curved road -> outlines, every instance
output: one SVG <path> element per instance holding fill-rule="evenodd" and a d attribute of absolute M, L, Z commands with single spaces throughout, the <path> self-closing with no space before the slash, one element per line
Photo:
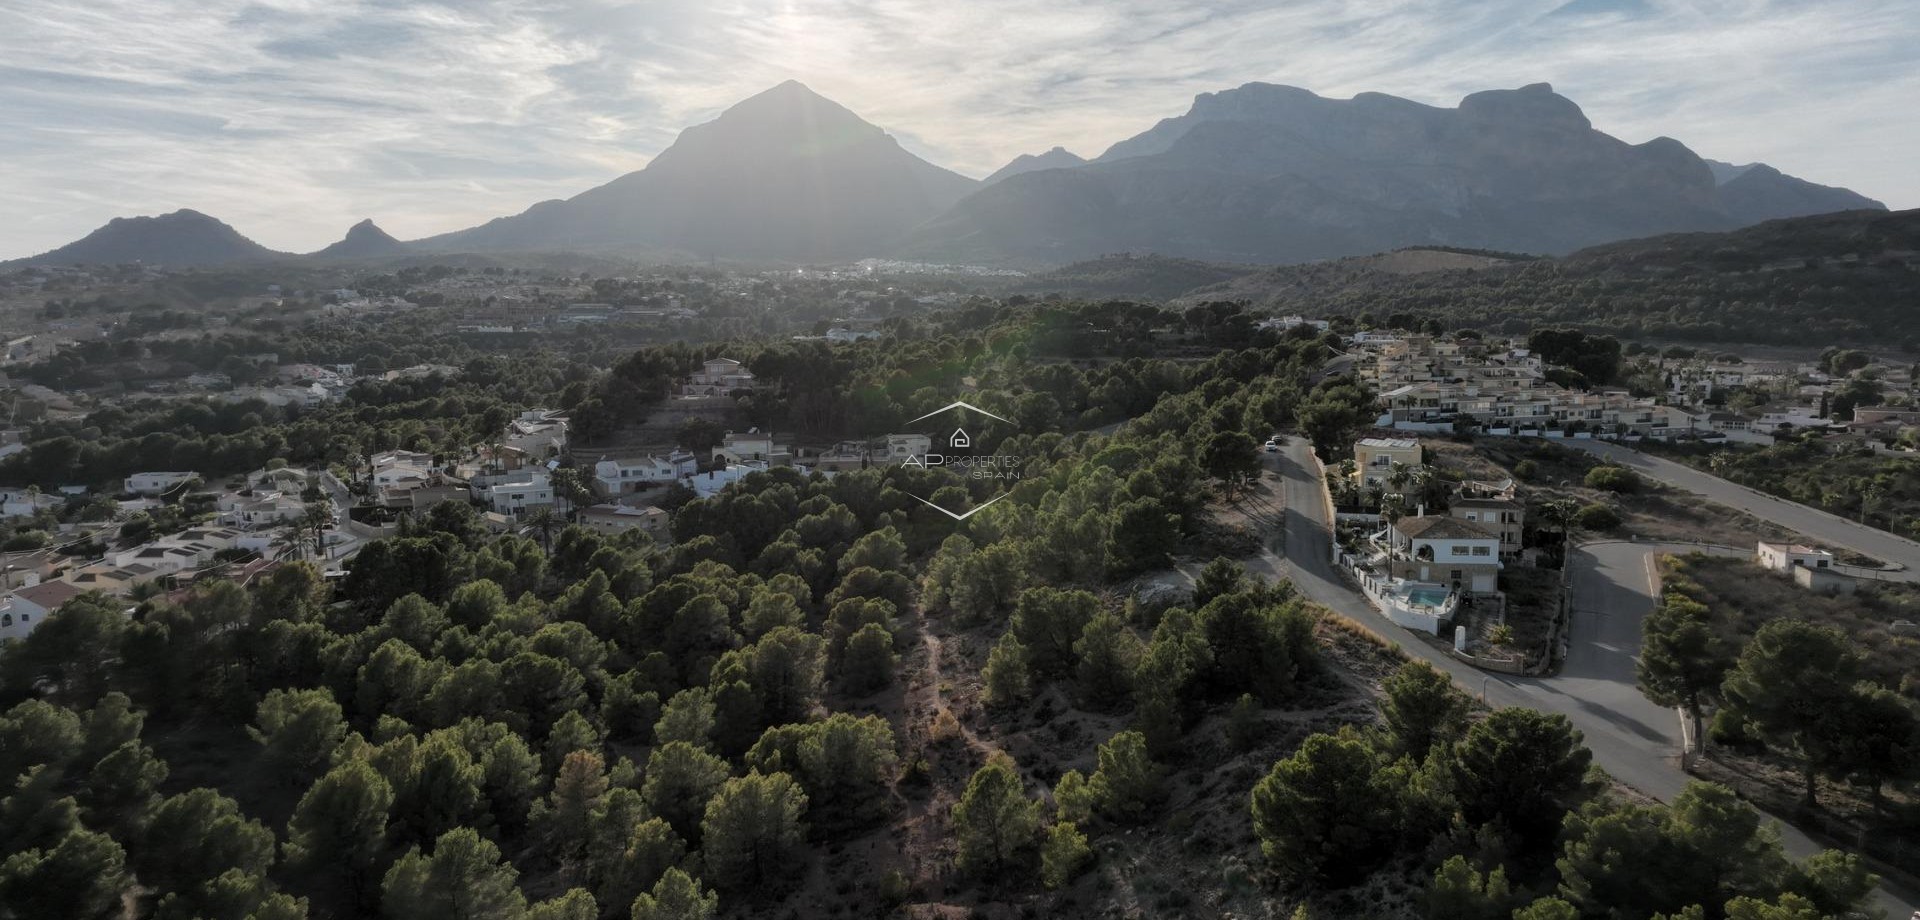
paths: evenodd
<path fill-rule="evenodd" d="M 1905 581 L 1920 580 L 1920 543 L 1811 507 L 1765 494 L 1685 465 L 1613 443 L 1584 440 L 1565 440 L 1559 442 L 1636 471 L 1641 475 L 1779 525 L 1826 544 L 1853 550 L 1892 565 L 1903 567 L 1905 571 L 1885 573 L 1881 577 Z"/>
<path fill-rule="evenodd" d="M 1250 572 L 1289 579 L 1305 597 L 1334 610 L 1414 657 L 1436 666 L 1470 692 L 1496 707 L 1519 706 L 1563 714 L 1582 732 L 1597 764 L 1625 784 L 1663 801 L 1671 801 L 1691 778 L 1680 769 L 1681 728 L 1675 711 L 1651 704 L 1639 691 L 1635 674 L 1641 620 L 1653 605 L 1652 553 L 1701 549 L 1693 546 L 1614 542 L 1589 544 L 1573 553 L 1573 613 L 1568 657 L 1557 676 L 1519 677 L 1481 672 L 1386 620 L 1341 575 L 1331 560 L 1331 533 L 1323 482 L 1305 439 L 1295 435 L 1278 454 L 1265 455 L 1282 478 L 1279 504 L 1262 495 L 1245 498 L 1251 516 L 1279 536 L 1248 567 Z M 1903 917 L 1920 908 L 1920 895 L 1881 884 L 1876 903 L 1892 917 Z M 1788 852 L 1802 858 L 1822 848 L 1786 822 L 1779 822 Z"/>

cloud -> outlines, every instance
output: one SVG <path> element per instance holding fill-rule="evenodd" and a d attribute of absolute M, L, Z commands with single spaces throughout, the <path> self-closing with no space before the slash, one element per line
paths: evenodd
<path fill-rule="evenodd" d="M 780 0 L 471 0 L 441 4 L 380 0 L 14 0 L 0 14 L 0 258 L 47 250 L 118 216 L 191 207 L 219 216 L 269 246 L 296 251 L 316 249 L 369 215 L 403 239 L 452 230 L 585 189 L 643 165 L 683 128 L 783 79 L 797 78 L 893 132 L 913 151 L 964 173 L 983 176 L 1016 155 L 1063 145 L 1088 157 L 1186 108 L 1194 95 L 1257 80 L 1299 85 L 1332 97 L 1376 90 L 1444 106 L 1475 90 L 1547 81 L 1581 105 L 1597 127 L 1633 143 L 1667 134 L 1716 159 L 1767 162 L 1814 181 L 1846 185 L 1899 206 L 1920 206 L 1920 177 L 1909 166 L 1920 128 L 1909 112 L 1920 91 L 1920 12 L 1907 0 L 1430 0 L 1300 0 L 1296 2 L 1099 0 L 847 0 L 833 4 Z"/>

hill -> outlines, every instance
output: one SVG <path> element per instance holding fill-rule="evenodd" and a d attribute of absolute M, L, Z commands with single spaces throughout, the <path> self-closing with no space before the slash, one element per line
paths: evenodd
<path fill-rule="evenodd" d="M 1115 145 L 1086 167 L 1027 171 L 986 186 L 916 232 L 906 245 L 911 255 L 957 261 L 1057 264 L 1115 251 L 1148 251 L 1217 262 L 1292 263 L 1432 244 L 1558 254 L 1603 242 L 1682 230 L 1723 230 L 1768 218 L 1878 205 L 1848 191 L 1821 187 L 1754 166 L 1721 186 L 1712 166 L 1677 141 L 1662 137 L 1634 146 L 1595 130 L 1577 105 L 1543 84 L 1469 94 L 1454 108 L 1435 107 L 1373 92 L 1338 101 L 1293 87 L 1256 83 L 1197 97 L 1190 111 Z"/>
<path fill-rule="evenodd" d="M 355 260 L 387 258 L 405 255 L 412 251 L 411 247 L 388 234 L 374 223 L 370 218 L 352 226 L 342 239 L 313 254 L 315 258 L 331 260 Z"/>
<path fill-rule="evenodd" d="M 1292 307 L 1376 276 L 1400 276 L 1451 271 L 1473 271 L 1539 259 L 1535 256 L 1479 250 L 1416 247 L 1388 252 L 1292 266 L 1282 266 L 1236 276 L 1232 279 L 1183 292 L 1173 301 L 1185 306 L 1210 301 L 1239 301 Z"/>
<path fill-rule="evenodd" d="M 224 222 L 197 211 L 186 209 L 151 217 L 116 218 L 76 242 L 20 261 L 24 264 L 109 264 L 142 263 L 184 267 L 208 266 L 281 258 L 287 256 L 252 241 Z"/>
<path fill-rule="evenodd" d="M 1920 345 L 1920 316 L 1911 307 L 1920 297 L 1920 210 L 1890 212 L 1865 210 L 1770 221 L 1731 232 L 1670 234 L 1591 247 L 1563 257 L 1406 273 L 1383 269 L 1373 257 L 1278 268 L 1187 293 L 1181 301 L 1242 300 L 1269 310 L 1327 316 L 1385 316 L 1401 311 L 1439 319 L 1448 325 L 1514 332 L 1545 324 L 1572 326 L 1628 337 L 1724 342 L 1803 343 L 1807 341 Z"/>
<path fill-rule="evenodd" d="M 566 200 L 545 201 L 516 216 L 497 219 L 479 227 L 418 241 L 421 248 L 445 251 L 604 249 L 630 252 L 669 251 L 696 257 L 811 261 L 876 255 L 910 229 L 947 208 L 977 186 L 977 182 L 916 158 L 877 126 L 791 80 L 732 106 L 712 122 L 688 128 L 645 168 Z"/>
<path fill-rule="evenodd" d="M 1047 169 L 1072 168 L 1085 165 L 1087 160 L 1061 147 L 1057 146 L 1039 155 L 1025 154 L 1019 156 L 984 179 L 982 185 L 992 185 L 1012 176 Z"/>
<path fill-rule="evenodd" d="M 1230 265 L 1154 255 L 1113 254 L 1021 278 L 1015 289 L 1038 294 L 1055 293 L 1084 298 L 1136 298 L 1150 300 L 1167 300 L 1197 288 L 1218 285 L 1262 271 L 1259 267 Z"/>

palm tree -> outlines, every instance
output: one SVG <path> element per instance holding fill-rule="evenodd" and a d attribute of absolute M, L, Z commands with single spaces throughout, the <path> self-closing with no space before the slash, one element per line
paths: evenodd
<path fill-rule="evenodd" d="M 302 514 L 295 524 L 303 543 L 309 542 L 316 556 L 325 557 L 325 530 L 333 521 L 333 510 L 329 504 L 322 502 L 309 502 L 305 506 Z"/>
<path fill-rule="evenodd" d="M 1390 466 L 1386 479 L 1386 483 L 1395 494 L 1403 494 L 1412 472 L 1406 464 L 1395 460 Z"/>
<path fill-rule="evenodd" d="M 1545 519 L 1559 526 L 1562 537 L 1560 544 L 1560 554 L 1562 567 L 1566 563 L 1568 546 L 1570 539 L 1570 530 L 1579 511 L 1579 504 L 1572 499 L 1560 498 L 1548 502 L 1543 506 L 1542 514 Z"/>
<path fill-rule="evenodd" d="M 539 529 L 543 550 L 551 553 L 551 531 L 561 519 L 547 506 L 536 506 L 526 510 L 522 515 L 522 523 L 529 527 Z"/>
<path fill-rule="evenodd" d="M 1381 503 L 1381 515 L 1390 525 L 1405 517 L 1407 512 L 1405 496 L 1399 493 L 1395 493 L 1385 496 Z"/>

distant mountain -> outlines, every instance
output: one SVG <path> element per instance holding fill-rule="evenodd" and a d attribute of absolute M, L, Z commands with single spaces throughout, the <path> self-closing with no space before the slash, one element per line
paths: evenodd
<path fill-rule="evenodd" d="M 982 185 L 991 185 L 1015 175 L 1047 169 L 1070 168 L 1085 165 L 1087 160 L 1061 147 L 1057 146 L 1040 155 L 1022 154 L 984 179 Z"/>
<path fill-rule="evenodd" d="M 1885 210 L 1883 203 L 1843 188 L 1826 186 L 1783 174 L 1767 164 L 1752 164 L 1719 185 L 1721 202 L 1728 213 L 1738 224 L 1750 224 L 1769 219 L 1804 216 L 1854 210 Z"/>
<path fill-rule="evenodd" d="M 1054 265 L 1115 251 L 1150 252 L 1214 261 L 1288 263 L 1431 245 L 1555 254 L 1602 242 L 1682 230 L 1725 230 L 1771 216 L 1803 213 L 1823 200 L 1851 207 L 1839 194 L 1825 198 L 1790 182 L 1760 181 L 1757 166 L 1721 187 L 1713 167 L 1678 142 L 1664 137 L 1634 146 L 1593 129 L 1579 107 L 1544 84 L 1471 94 L 1455 108 L 1433 107 L 1374 92 L 1336 101 L 1293 87 L 1257 83 L 1197 97 L 1191 109 L 1111 148 L 1085 167 L 1026 171 L 988 185 L 917 231 L 903 246 L 905 257 Z"/>
<path fill-rule="evenodd" d="M 332 260 L 354 260 L 386 258 L 410 254 L 412 248 L 393 237 L 380 228 L 369 218 L 352 226 L 342 239 L 312 254 L 314 258 Z"/>
<path fill-rule="evenodd" d="M 569 199 L 543 202 L 522 213 L 467 230 L 419 241 L 421 247 L 447 251 L 602 249 L 668 251 L 699 257 L 793 260 L 836 259 L 880 254 L 910 229 L 948 208 L 979 185 L 975 181 L 918 159 L 878 127 L 791 80 L 734 105 L 711 122 L 688 128 L 645 168 Z"/>
<path fill-rule="evenodd" d="M 1858 210 L 1770 221 L 1732 231 L 1671 234 L 1607 243 L 1555 258 L 1507 259 L 1463 253 L 1409 265 L 1396 263 L 1414 251 L 1278 267 L 1190 292 L 1175 304 L 1237 299 L 1267 312 L 1386 317 L 1402 312 L 1448 325 L 1514 334 L 1542 325 L 1577 327 L 1637 341 L 1752 342 L 1803 345 L 1809 341 L 1920 348 L 1920 231 L 1920 211 Z"/>
<path fill-rule="evenodd" d="M 287 256 L 255 243 L 224 222 L 196 211 L 184 209 L 154 217 L 116 218 L 74 243 L 21 261 L 29 264 L 109 264 L 142 263 L 184 267 L 208 266 L 280 258 Z"/>

